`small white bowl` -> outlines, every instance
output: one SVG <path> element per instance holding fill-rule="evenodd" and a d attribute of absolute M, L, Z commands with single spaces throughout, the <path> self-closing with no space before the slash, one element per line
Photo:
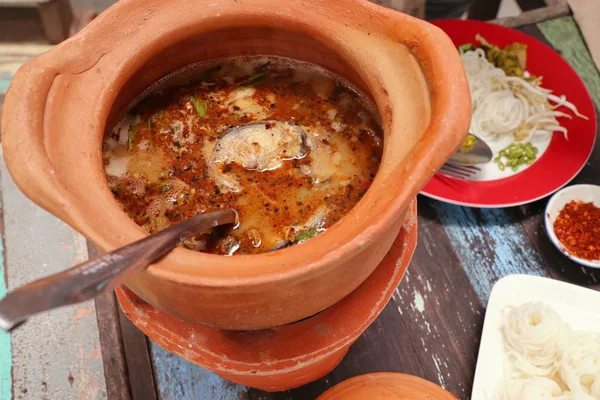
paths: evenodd
<path fill-rule="evenodd" d="M 592 202 L 596 207 L 600 207 L 600 186 L 587 184 L 580 184 L 567 187 L 555 193 L 550 199 L 545 210 L 545 225 L 547 234 L 555 246 L 564 254 L 574 261 L 582 265 L 593 268 L 600 268 L 600 260 L 587 260 L 579 258 L 569 253 L 563 244 L 559 241 L 554 232 L 553 225 L 556 218 L 565 205 L 569 202 L 573 200 L 577 201 Z"/>

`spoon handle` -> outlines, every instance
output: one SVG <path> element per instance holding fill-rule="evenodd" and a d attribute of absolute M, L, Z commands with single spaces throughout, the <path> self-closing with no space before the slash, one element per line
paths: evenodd
<path fill-rule="evenodd" d="M 99 256 L 61 272 L 19 287 L 0 300 L 0 328 L 8 332 L 23 323 L 32 315 L 59 307 L 79 303 L 93 298 L 105 292 L 112 290 L 130 274 L 140 271 L 169 252 L 179 243 L 199 233 L 220 225 L 236 223 L 238 214 L 233 210 L 225 210 L 198 215 L 130 244 Z"/>

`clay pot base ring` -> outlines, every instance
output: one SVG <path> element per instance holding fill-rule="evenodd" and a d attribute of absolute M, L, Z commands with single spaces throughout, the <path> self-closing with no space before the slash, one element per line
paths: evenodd
<path fill-rule="evenodd" d="M 402 227 L 391 248 L 374 272 L 353 292 L 331 307 L 310 318 L 280 327 L 256 331 L 222 331 L 212 328 L 188 323 L 155 309 L 123 286 L 116 290 L 118 300 L 126 316 L 153 341 L 166 350 L 216 373 L 226 379 L 244 385 L 268 391 L 279 391 L 294 388 L 315 380 L 325 375 L 338 365 L 352 344 L 383 310 L 406 271 L 415 249 L 417 240 L 417 222 L 416 203 L 414 199 L 408 208 Z"/>

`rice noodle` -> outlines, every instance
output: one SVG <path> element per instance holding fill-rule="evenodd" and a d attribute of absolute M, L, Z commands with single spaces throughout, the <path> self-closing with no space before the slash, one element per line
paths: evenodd
<path fill-rule="evenodd" d="M 555 109 L 564 107 L 572 111 L 576 116 L 587 119 L 577 109 L 573 104 L 567 101 L 565 96 L 557 96 L 539 85 L 539 79 L 530 81 L 517 77 L 509 76 L 501 69 L 496 67 L 486 59 L 485 53 L 481 48 L 460 53 L 466 71 L 472 97 L 473 109 L 470 132 L 484 139 L 493 140 L 503 136 L 510 135 L 516 140 L 529 140 L 534 134 L 550 135 L 554 132 L 562 132 L 567 138 L 567 130 L 559 124 L 556 118 L 571 116 Z"/>
<path fill-rule="evenodd" d="M 494 400 L 600 400 L 600 332 L 573 331 L 570 325 L 564 322 L 559 315 L 543 303 L 527 303 L 513 309 L 506 315 L 502 330 L 504 338 L 506 355 L 504 369 L 504 376 L 494 396 Z"/>

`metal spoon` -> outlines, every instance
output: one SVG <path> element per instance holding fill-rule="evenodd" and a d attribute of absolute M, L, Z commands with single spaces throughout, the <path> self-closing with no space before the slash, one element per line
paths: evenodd
<path fill-rule="evenodd" d="M 476 164 L 484 164 L 492 160 L 493 156 L 493 153 L 490 147 L 482 140 L 476 136 L 472 134 L 469 135 L 475 137 L 476 141 L 472 148 L 465 152 L 462 148 L 453 154 L 448 161 L 457 164 L 473 165 Z"/>
<path fill-rule="evenodd" d="M 32 315 L 63 306 L 79 303 L 93 298 L 118 286 L 127 276 L 142 270 L 165 255 L 181 242 L 202 232 L 220 225 L 237 223 L 237 213 L 232 209 L 199 215 L 188 219 L 157 233 L 73 267 L 64 271 L 30 283 L 14 290 L 0 301 L 0 328 L 8 332 L 23 323 Z"/>

